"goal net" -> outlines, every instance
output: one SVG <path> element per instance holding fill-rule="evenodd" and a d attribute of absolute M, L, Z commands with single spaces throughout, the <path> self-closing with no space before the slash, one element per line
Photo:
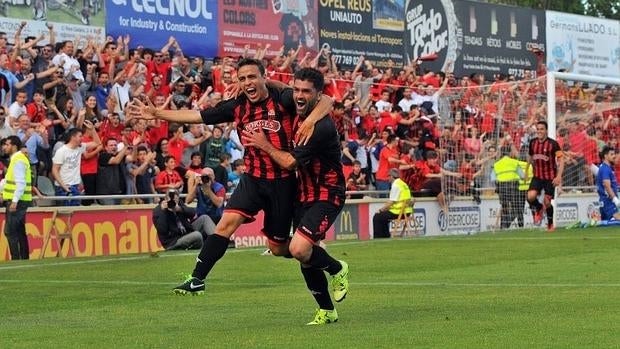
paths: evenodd
<path fill-rule="evenodd" d="M 559 193 L 595 193 L 594 170 L 599 161 L 598 153 L 605 144 L 618 148 L 620 129 L 620 79 L 605 78 L 562 73 L 550 73 L 545 77 L 533 78 L 533 72 L 526 72 L 523 80 L 517 81 L 502 78 L 489 85 L 475 85 L 456 87 L 446 90 L 440 97 L 437 123 L 443 168 L 460 176 L 443 176 L 443 189 L 449 198 L 456 195 L 469 196 L 476 201 L 498 196 L 501 203 L 497 209 L 496 228 L 501 229 L 529 226 L 533 218 L 525 197 L 529 183 L 518 179 L 525 174 L 529 142 L 536 137 L 536 122 L 545 120 L 549 125 L 548 136 L 557 140 L 564 154 L 565 168 Z M 504 156 L 517 161 L 522 170 L 510 173 L 509 169 L 514 167 L 515 161 L 501 161 Z"/>

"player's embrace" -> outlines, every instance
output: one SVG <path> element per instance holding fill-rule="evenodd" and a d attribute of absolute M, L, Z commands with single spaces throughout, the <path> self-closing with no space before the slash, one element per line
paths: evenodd
<path fill-rule="evenodd" d="M 325 238 L 325 234 L 343 208 L 345 197 L 345 181 L 342 167 L 339 137 L 334 123 L 330 117 L 324 117 L 315 124 L 314 132 L 306 145 L 296 145 L 292 154 L 288 151 L 279 149 L 265 137 L 263 130 L 244 130 L 242 137 L 246 146 L 253 146 L 267 153 L 278 164 L 286 170 L 297 169 L 298 181 L 298 203 L 294 217 L 295 232 L 289 246 L 290 254 L 300 262 L 302 274 L 309 289 L 319 306 L 314 319 L 309 325 L 325 324 L 337 321 L 338 315 L 330 297 L 325 271 L 332 276 L 331 285 L 335 301 L 339 302 L 344 299 L 348 291 L 348 264 L 332 257 L 318 243 Z M 295 72 L 293 94 L 299 119 L 306 119 L 309 113 L 319 102 L 324 84 L 324 77 L 317 69 L 305 68 Z"/>

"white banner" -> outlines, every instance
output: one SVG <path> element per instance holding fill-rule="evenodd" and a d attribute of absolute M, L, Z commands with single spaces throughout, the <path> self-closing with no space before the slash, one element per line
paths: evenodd
<path fill-rule="evenodd" d="M 90 26 L 78 24 L 50 22 L 53 26 L 56 35 L 55 42 L 61 42 L 67 40 L 74 40 L 80 36 L 83 45 L 86 39 L 93 39 L 99 42 L 105 42 L 105 31 L 103 27 L 95 26 Z M 21 38 L 22 42 L 28 36 L 38 37 L 41 33 L 45 35 L 45 39 L 38 44 L 43 45 L 49 43 L 49 30 L 46 25 L 46 22 L 42 21 L 26 20 L 27 24 L 22 31 Z M 23 19 L 15 18 L 3 18 L 0 22 L 0 31 L 6 32 L 10 43 L 13 43 L 14 35 Z"/>
<path fill-rule="evenodd" d="M 550 11 L 546 11 L 546 20 L 547 67 L 549 71 L 557 71 L 564 69 L 569 72 L 580 74 L 613 77 L 620 77 L 620 21 Z"/>

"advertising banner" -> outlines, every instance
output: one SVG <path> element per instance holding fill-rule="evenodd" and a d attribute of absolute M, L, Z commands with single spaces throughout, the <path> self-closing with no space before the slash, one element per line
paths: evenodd
<path fill-rule="evenodd" d="M 403 66 L 403 35 L 405 15 L 404 8 L 404 0 L 320 0 L 319 15 L 319 34 L 321 47 L 330 48 L 336 63 L 341 66 L 350 68 L 356 65 L 361 54 L 377 68 L 387 68 L 389 59 L 394 63 L 394 67 L 399 68 Z"/>
<path fill-rule="evenodd" d="M 311 0 L 220 0 L 218 20 L 220 30 L 219 39 L 219 54 L 225 56 L 229 55 L 237 56 L 243 53 L 246 45 L 250 45 L 250 52 L 254 52 L 259 44 L 263 46 L 269 44 L 270 48 L 267 52 L 267 57 L 275 55 L 283 46 L 285 55 L 290 49 L 297 49 L 301 44 L 300 57 L 307 52 L 316 52 L 318 44 L 317 21 L 317 1 Z"/>
<path fill-rule="evenodd" d="M 545 52 L 545 18 L 544 11 L 490 4 L 478 2 L 443 0 L 408 0 L 406 7 L 406 26 L 404 34 L 405 56 L 407 60 L 423 60 L 422 67 L 434 71 L 445 71 L 451 62 L 453 70 L 458 77 L 475 73 L 482 73 L 491 81 L 493 76 L 501 73 L 521 78 L 526 70 L 536 72 L 537 58 L 532 50 L 537 49 Z M 438 57 L 433 60 L 424 60 L 435 53 Z"/>
<path fill-rule="evenodd" d="M 106 20 L 106 27 L 108 34 L 114 37 L 127 34 L 131 35 L 130 47 L 141 46 L 158 50 L 166 44 L 170 36 L 175 37 L 186 55 L 199 55 L 211 57 L 217 55 L 217 18 L 218 0 L 181 1 L 171 0 L 152 1 L 140 0 L 112 0 L 107 2 L 108 6 Z"/>
<path fill-rule="evenodd" d="M 105 40 L 105 9 L 103 0 L 80 1 L 74 0 L 42 1 L 28 0 L 0 0 L 0 31 L 6 32 L 11 43 L 15 33 L 22 21 L 26 21 L 26 26 L 22 31 L 21 40 L 29 36 L 38 37 L 45 34 L 45 39 L 39 43 L 44 44 L 49 43 L 49 32 L 48 25 L 53 26 L 56 36 L 55 41 L 74 40 L 79 36 L 84 40 L 91 38 L 100 41 Z"/>
<path fill-rule="evenodd" d="M 77 250 L 70 249 L 70 241 L 65 241 L 60 251 L 60 257 L 77 256 L 81 257 L 135 253 L 145 253 L 162 250 L 156 231 L 152 223 L 152 209 L 126 209 L 124 210 L 105 210 L 105 215 L 100 211 L 75 211 L 71 217 L 72 235 Z M 44 235 L 51 230 L 53 211 L 40 212 L 28 212 L 26 218 L 26 230 L 29 241 L 30 255 L 31 260 L 39 258 L 44 242 Z M 3 233 L 0 238 L 0 261 L 11 259 L 6 238 Z M 58 255 L 57 245 L 54 240 L 49 242 L 43 257 L 54 257 Z M 56 227 L 60 231 L 66 231 L 68 219 L 57 219 Z M 4 231 L 5 217 L 3 214 L 0 218 L 0 226 Z"/>
<path fill-rule="evenodd" d="M 613 77 L 620 77 L 620 21 L 550 11 L 546 11 L 547 55 L 547 67 L 549 71 L 557 71 L 564 68 L 569 72 L 580 74 Z"/>

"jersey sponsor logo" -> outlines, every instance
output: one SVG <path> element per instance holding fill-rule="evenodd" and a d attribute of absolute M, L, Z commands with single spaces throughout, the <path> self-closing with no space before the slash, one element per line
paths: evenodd
<path fill-rule="evenodd" d="M 273 120 L 258 120 L 256 121 L 250 122 L 245 125 L 244 128 L 247 131 L 254 132 L 260 129 L 269 130 L 267 131 L 275 132 L 279 131 L 281 128 L 281 124 L 279 121 Z"/>
<path fill-rule="evenodd" d="M 481 213 L 479 207 L 453 207 L 455 208 L 449 208 L 448 214 L 440 210 L 438 217 L 438 224 L 441 231 L 461 231 L 466 232 L 479 230 L 481 225 Z"/>
<path fill-rule="evenodd" d="M 548 156 L 541 154 L 536 154 L 534 155 L 533 155 L 532 159 L 535 160 L 549 161 L 550 160 L 549 156 Z"/>

